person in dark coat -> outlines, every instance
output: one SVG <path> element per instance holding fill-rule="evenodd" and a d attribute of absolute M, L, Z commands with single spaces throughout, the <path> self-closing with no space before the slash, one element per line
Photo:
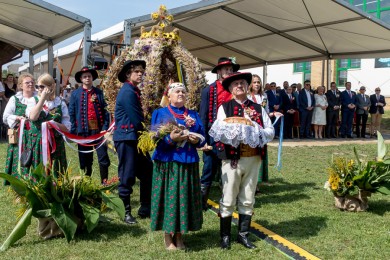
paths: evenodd
<path fill-rule="evenodd" d="M 370 109 L 371 104 L 369 96 L 365 94 L 366 88 L 363 86 L 361 86 L 359 92 L 361 93 L 357 94 L 356 101 L 356 132 L 357 138 L 365 138 L 366 132 L 366 125 L 368 117 L 369 107 Z"/>
<path fill-rule="evenodd" d="M 270 113 L 277 112 L 281 112 L 282 114 L 282 97 L 285 93 L 282 94 L 280 90 L 277 90 L 276 83 L 271 81 L 270 86 L 270 90 L 267 90 L 266 92 L 268 100 L 269 112 Z M 275 137 L 278 137 L 280 133 L 280 121 L 278 121 L 275 125 Z M 273 122 L 277 119 L 275 117 L 271 117 L 272 122 Z"/>
<path fill-rule="evenodd" d="M 240 65 L 233 62 L 233 59 L 222 57 L 218 59 L 218 64 L 213 68 L 212 73 L 216 73 L 218 77 L 216 81 L 202 90 L 201 97 L 200 111 L 199 112 L 205 131 L 205 135 L 207 147 L 202 148 L 203 152 L 203 160 L 204 164 L 201 179 L 201 184 L 202 202 L 203 210 L 207 210 L 208 208 L 207 202 L 210 189 L 213 180 L 221 168 L 221 160 L 217 158 L 215 150 L 209 149 L 213 147 L 215 144 L 214 140 L 209 136 L 208 132 L 211 126 L 216 119 L 218 108 L 224 103 L 231 99 L 231 94 L 223 88 L 222 83 L 223 79 L 239 69 Z"/>
<path fill-rule="evenodd" d="M 380 129 L 382 115 L 384 114 L 384 106 L 386 106 L 385 97 L 382 95 L 380 95 L 381 90 L 378 86 L 375 90 L 375 94 L 370 95 L 370 101 L 371 105 L 369 111 L 371 115 L 370 136 L 371 137 L 375 135 L 376 137 L 376 132 L 381 130 Z"/>
<path fill-rule="evenodd" d="M 93 82 L 98 76 L 96 70 L 88 67 L 84 67 L 74 75 L 77 82 L 82 83 L 82 86 L 72 92 L 68 109 L 71 123 L 71 133 L 79 136 L 86 137 L 94 135 L 108 129 L 109 125 L 109 114 L 106 110 L 107 105 L 104 99 L 103 92 L 99 89 L 93 86 Z M 93 156 L 93 148 L 96 149 L 100 171 L 100 175 L 102 183 L 108 178 L 108 169 L 110 165 L 110 161 L 107 151 L 107 143 L 92 146 L 86 145 L 78 145 L 80 169 L 85 171 L 86 175 L 91 176 L 92 172 Z"/>
<path fill-rule="evenodd" d="M 341 108 L 342 120 L 340 130 L 340 137 L 343 138 L 347 137 L 349 138 L 353 138 L 352 135 L 352 130 L 353 124 L 352 126 L 356 105 L 356 93 L 353 91 L 351 91 L 351 82 L 346 82 L 345 85 L 346 89 L 342 92 L 341 93 Z"/>
<path fill-rule="evenodd" d="M 118 175 L 120 182 L 118 187 L 119 195 L 123 202 L 125 207 L 125 216 L 124 221 L 128 224 L 133 224 L 137 223 L 136 219 L 131 214 L 130 197 L 133 191 L 132 187 L 135 183 L 136 176 L 140 181 L 140 207 L 137 214 L 142 218 L 150 217 L 151 189 L 153 165 L 151 160 L 149 154 L 145 155 L 137 150 L 139 131 L 143 130 L 144 117 L 141 105 L 140 92 L 137 86 L 142 80 L 146 65 L 145 61 L 141 60 L 127 60 L 124 64 L 118 76 L 120 82 L 124 83 L 117 96 L 115 110 L 115 130 L 113 135 L 113 139 L 118 157 Z"/>
<path fill-rule="evenodd" d="M 326 113 L 327 118 L 326 119 L 327 124 L 326 127 L 326 137 L 329 138 L 336 138 L 336 131 L 337 123 L 339 119 L 339 115 L 341 103 L 340 96 L 340 92 L 337 88 L 335 82 L 331 82 L 330 87 L 326 94 L 327 102 L 328 100 L 328 105 Z"/>
<path fill-rule="evenodd" d="M 284 116 L 285 123 L 284 134 L 284 138 L 287 139 L 292 139 L 292 132 L 294 120 L 294 117 L 295 113 L 298 113 L 296 100 L 292 92 L 292 87 L 288 86 L 286 90 L 286 94 L 282 95 L 283 100 L 282 101 L 282 108 Z"/>
<path fill-rule="evenodd" d="M 300 121 L 300 138 L 312 138 L 310 131 L 311 129 L 311 125 L 313 110 L 315 106 L 315 99 L 313 94 L 311 91 L 311 85 L 310 80 L 305 80 L 304 85 L 304 89 L 302 89 L 299 95 L 299 99 Z"/>

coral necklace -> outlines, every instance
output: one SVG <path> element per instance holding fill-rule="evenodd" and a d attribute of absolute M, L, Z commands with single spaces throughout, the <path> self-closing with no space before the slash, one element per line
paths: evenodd
<path fill-rule="evenodd" d="M 168 105 L 168 109 L 173 116 L 178 119 L 185 120 L 188 114 L 188 110 L 186 107 L 184 112 L 183 114 L 179 114 L 173 111 L 173 110 L 170 105 Z"/>

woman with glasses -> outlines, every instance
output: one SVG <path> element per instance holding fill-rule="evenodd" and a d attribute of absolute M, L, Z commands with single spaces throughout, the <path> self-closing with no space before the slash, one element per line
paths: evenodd
<path fill-rule="evenodd" d="M 41 128 L 42 122 L 52 120 L 57 122 L 62 131 L 69 132 L 71 125 L 67 106 L 61 98 L 55 95 L 55 82 L 52 76 L 48 73 L 41 75 L 38 79 L 38 84 L 37 86 L 39 101 L 29 103 L 26 112 L 27 116 L 31 122 L 31 128 L 33 132 L 38 138 L 42 138 L 42 133 Z M 49 140 L 42 140 L 42 142 L 47 142 L 47 143 L 50 148 L 50 160 L 46 166 L 48 171 L 53 172 L 55 176 L 67 170 L 67 161 L 64 141 L 61 135 L 53 129 L 50 129 L 51 133 L 50 135 L 54 137 L 54 144 L 49 146 Z M 41 154 L 41 141 L 35 143 L 34 164 L 32 165 L 36 166 L 42 161 Z M 53 152 L 53 146 L 55 149 Z"/>
<path fill-rule="evenodd" d="M 24 177 L 28 177 L 29 169 L 28 167 L 22 167 L 18 171 L 19 163 L 19 150 L 18 141 L 20 141 L 22 145 L 22 150 L 27 149 L 28 139 L 35 136 L 30 135 L 31 128 L 30 123 L 25 116 L 27 107 L 29 103 L 33 103 L 38 99 L 35 96 L 35 84 L 33 76 L 30 74 L 22 74 L 18 80 L 18 86 L 21 91 L 10 97 L 3 114 L 3 122 L 10 128 L 9 133 L 16 139 L 11 138 L 8 146 L 6 163 L 5 168 L 6 173 L 16 177 L 20 177 L 20 175 L 24 175 Z M 17 140 L 20 131 L 23 131 L 22 140 Z"/>

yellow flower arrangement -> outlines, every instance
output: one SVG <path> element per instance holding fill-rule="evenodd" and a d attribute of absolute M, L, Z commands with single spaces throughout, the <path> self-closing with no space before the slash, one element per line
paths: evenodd
<path fill-rule="evenodd" d="M 328 180 L 325 184 L 325 188 L 333 192 L 334 196 L 343 197 L 349 195 L 355 195 L 359 193 L 359 191 L 364 191 L 373 193 L 378 192 L 385 194 L 390 194 L 390 157 L 386 157 L 387 151 L 382 135 L 378 132 L 378 155 L 375 161 L 361 161 L 355 148 L 354 149 L 356 160 L 343 157 L 334 157 L 331 164 L 327 170 L 329 176 Z"/>

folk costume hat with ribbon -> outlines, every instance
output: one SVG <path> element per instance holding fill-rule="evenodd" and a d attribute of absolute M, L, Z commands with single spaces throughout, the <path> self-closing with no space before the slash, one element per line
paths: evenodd
<path fill-rule="evenodd" d="M 160 103 L 160 106 L 163 107 L 167 107 L 169 105 L 169 101 L 168 97 L 172 92 L 173 90 L 178 89 L 178 88 L 183 90 L 183 91 L 187 92 L 187 90 L 184 84 L 179 82 L 175 82 L 170 84 L 169 85 L 164 93 L 164 94 Z"/>
<path fill-rule="evenodd" d="M 230 75 L 222 81 L 222 85 L 224 88 L 226 90 L 230 92 L 229 87 L 232 82 L 236 80 L 245 79 L 243 80 L 247 81 L 248 85 L 250 85 L 252 80 L 252 74 L 248 72 L 243 73 L 239 72 L 235 73 Z"/>
<path fill-rule="evenodd" d="M 239 70 L 240 66 L 240 65 L 235 63 L 235 58 L 233 57 L 228 57 L 230 58 L 224 57 L 222 57 L 218 59 L 218 64 L 213 68 L 211 72 L 213 73 L 217 73 L 217 69 L 218 70 L 222 67 L 231 65 L 233 68 L 233 72 L 237 72 Z"/>
<path fill-rule="evenodd" d="M 127 60 L 124 64 L 121 70 L 118 75 L 118 80 L 123 83 L 126 82 L 127 78 L 126 74 L 131 67 L 132 66 L 136 66 L 141 65 L 144 70 L 146 67 L 146 62 L 143 60 Z"/>
<path fill-rule="evenodd" d="M 87 73 L 88 72 L 92 74 L 93 80 L 93 81 L 98 78 L 98 74 L 96 70 L 93 68 L 88 66 L 84 66 L 82 69 L 75 74 L 75 79 L 78 83 L 82 83 L 81 78 L 81 77 L 83 73 Z"/>

